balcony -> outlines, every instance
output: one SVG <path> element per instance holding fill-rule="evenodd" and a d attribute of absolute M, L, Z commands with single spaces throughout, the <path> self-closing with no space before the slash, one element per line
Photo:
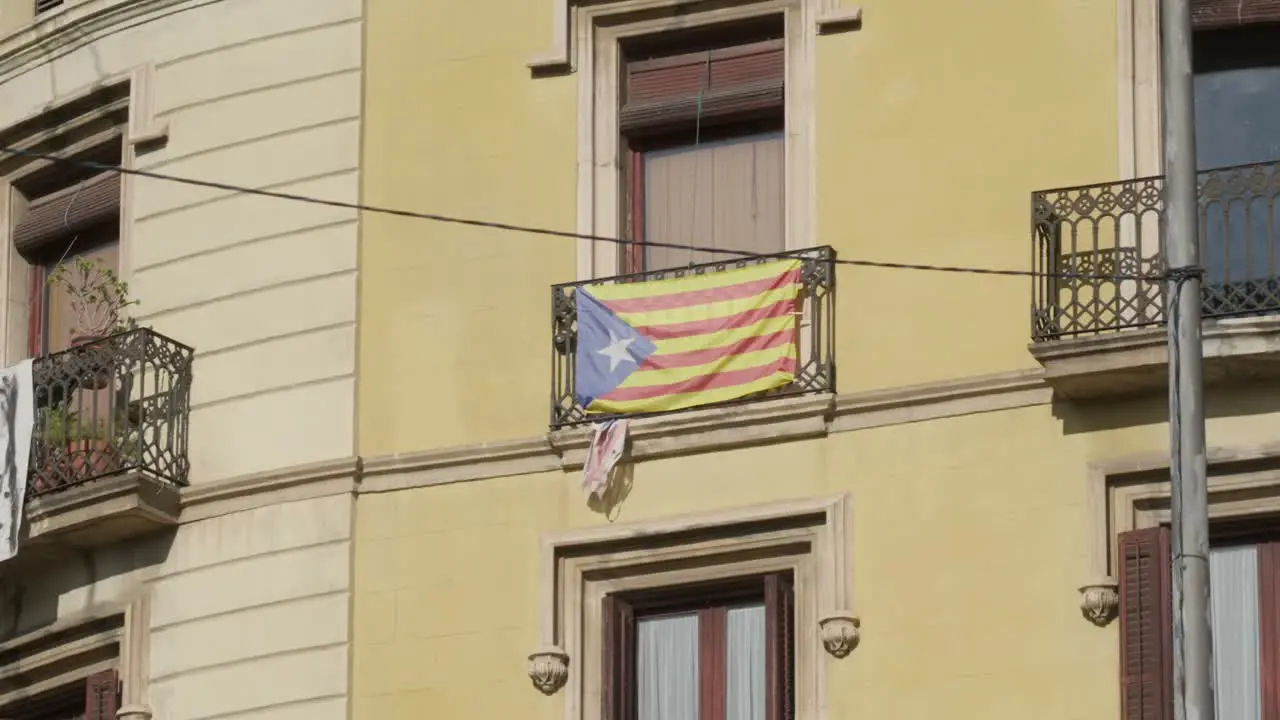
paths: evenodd
<path fill-rule="evenodd" d="M 1032 193 L 1033 268 L 1046 276 L 1033 278 L 1031 353 L 1040 361 L 1058 397 L 1078 399 L 1147 391 L 1166 386 L 1168 357 L 1165 330 L 1165 283 L 1136 277 L 1158 278 L 1165 271 L 1163 179 L 1154 177 Z M 1198 182 L 1200 254 L 1205 274 L 1202 289 L 1206 383 L 1280 377 L 1280 204 L 1280 162 L 1214 169 L 1200 173 Z M 1089 276 L 1077 280 L 1061 275 Z"/>
<path fill-rule="evenodd" d="M 35 423 L 27 486 L 28 537 L 23 541 L 33 546 L 50 543 L 86 546 L 111 542 L 176 524 L 179 510 L 179 490 L 188 479 L 187 433 L 193 350 L 149 329 L 136 329 L 37 359 L 34 364 Z"/>
<path fill-rule="evenodd" d="M 798 349 L 793 382 L 786 386 L 740 399 L 699 406 L 704 407 L 722 406 L 767 399 L 835 391 L 834 335 L 835 253 L 830 247 L 823 246 L 799 251 L 738 259 L 552 286 L 552 359 L 550 425 L 553 430 L 619 417 L 615 415 L 588 413 L 576 398 L 575 363 L 578 335 L 578 314 L 575 291 L 586 285 L 611 285 L 698 276 L 745 268 L 776 260 L 801 259 L 800 280 L 802 287 L 798 301 L 796 345 Z M 631 413 L 629 418 L 663 413 Z"/>

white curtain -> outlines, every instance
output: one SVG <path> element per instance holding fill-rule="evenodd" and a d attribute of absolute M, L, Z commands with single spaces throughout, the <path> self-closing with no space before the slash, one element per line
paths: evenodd
<path fill-rule="evenodd" d="M 699 720 L 699 678 L 698 655 L 699 627 L 697 614 L 640 619 L 637 623 L 637 700 L 639 720 Z"/>
<path fill-rule="evenodd" d="M 1211 614 L 1214 648 L 1214 674 L 1216 715 L 1218 720 L 1261 720 L 1259 646 L 1259 590 L 1256 546 L 1242 546 L 1210 550 Z"/>
<path fill-rule="evenodd" d="M 699 621 L 696 613 L 641 619 L 637 622 L 637 700 L 639 720 L 698 720 L 700 700 L 699 655 Z M 763 604 L 729 609 L 726 620 L 726 720 L 765 720 L 765 612 Z"/>
<path fill-rule="evenodd" d="M 765 720 L 765 657 L 766 653 L 765 630 L 765 609 L 763 605 L 730 609 L 727 613 L 727 659 L 726 720 Z"/>

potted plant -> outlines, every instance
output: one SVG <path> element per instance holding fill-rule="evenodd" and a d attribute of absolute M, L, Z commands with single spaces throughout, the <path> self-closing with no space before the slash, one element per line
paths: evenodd
<path fill-rule="evenodd" d="M 68 296 L 74 323 L 72 342 L 73 346 L 95 343 L 108 336 L 136 328 L 136 323 L 124 313 L 127 308 L 138 303 L 129 297 L 129 284 L 120 279 L 116 271 L 95 259 L 77 257 L 72 260 L 59 263 L 50 274 L 48 281 L 51 285 L 61 287 Z"/>
<path fill-rule="evenodd" d="M 72 348 L 85 348 L 85 351 L 64 357 L 68 375 L 72 376 L 77 386 L 88 390 L 100 390 L 110 384 L 112 365 L 109 358 L 98 357 L 99 342 L 109 336 L 136 328 L 136 322 L 125 314 L 127 308 L 138 303 L 129 297 L 129 286 L 114 270 L 95 259 L 77 257 L 71 260 L 59 263 L 49 275 L 48 283 L 59 288 L 67 295 L 73 318 Z"/>
<path fill-rule="evenodd" d="M 43 425 L 40 437 L 40 464 L 31 474 L 35 493 L 44 492 L 109 473 L 117 465 L 116 452 L 101 421 L 86 424 L 75 410 L 65 407 L 54 407 L 43 412 Z"/>

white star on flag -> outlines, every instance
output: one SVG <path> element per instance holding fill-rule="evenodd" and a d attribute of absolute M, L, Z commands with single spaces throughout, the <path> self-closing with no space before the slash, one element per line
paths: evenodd
<path fill-rule="evenodd" d="M 635 362 L 628 350 L 629 346 L 634 342 L 635 337 L 628 337 L 619 339 L 614 332 L 610 329 L 610 344 L 601 350 L 595 351 L 599 354 L 609 358 L 610 362 L 610 373 L 615 371 L 619 363 L 626 361 L 634 364 Z"/>

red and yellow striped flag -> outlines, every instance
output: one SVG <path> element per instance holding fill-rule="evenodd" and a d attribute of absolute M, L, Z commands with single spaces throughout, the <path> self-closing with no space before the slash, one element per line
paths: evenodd
<path fill-rule="evenodd" d="M 787 259 L 731 270 L 648 282 L 588 285 L 579 289 L 578 396 L 589 414 L 642 413 L 676 410 L 741 398 L 754 393 L 783 387 L 794 381 L 797 365 L 798 304 L 802 285 L 800 259 Z"/>

